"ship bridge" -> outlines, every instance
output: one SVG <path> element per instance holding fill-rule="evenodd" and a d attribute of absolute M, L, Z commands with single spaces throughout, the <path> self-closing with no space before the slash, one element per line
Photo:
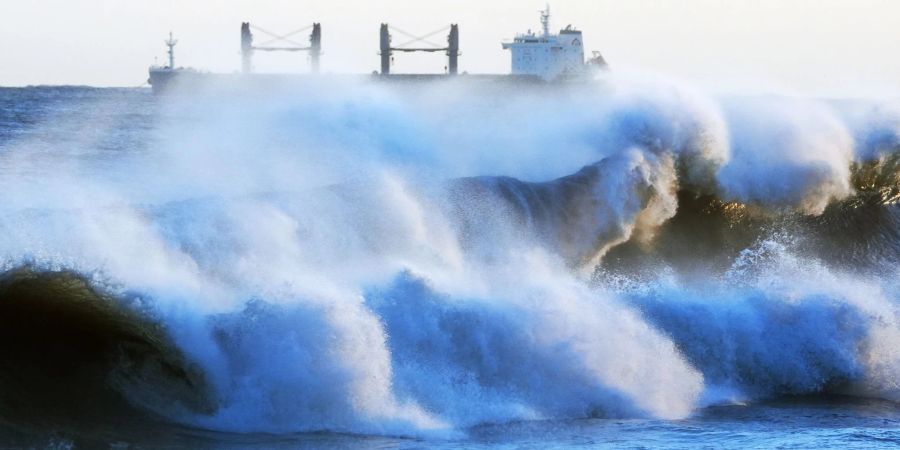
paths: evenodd
<path fill-rule="evenodd" d="M 525 75 L 536 76 L 546 81 L 550 81 L 582 74 L 585 70 L 584 49 L 581 31 L 568 26 L 557 34 L 550 34 L 550 11 L 549 6 L 541 14 L 542 34 L 537 34 L 530 31 L 526 33 L 517 35 L 512 42 L 503 43 L 502 47 L 511 51 L 511 74 L 516 75 Z"/>

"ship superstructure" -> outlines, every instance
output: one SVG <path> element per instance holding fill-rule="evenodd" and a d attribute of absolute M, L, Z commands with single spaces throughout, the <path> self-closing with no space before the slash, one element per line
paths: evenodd
<path fill-rule="evenodd" d="M 542 33 L 538 34 L 531 31 L 516 36 L 512 42 L 502 44 L 502 48 L 511 51 L 511 74 L 536 76 L 546 81 L 552 81 L 580 76 L 585 72 L 584 47 L 581 31 L 574 29 L 570 25 L 563 29 L 557 34 L 550 34 L 550 11 L 549 6 L 541 14 Z"/>
<path fill-rule="evenodd" d="M 177 76 L 184 76 L 184 74 L 197 74 L 196 70 L 188 68 L 176 68 L 175 63 L 175 56 L 174 49 L 178 42 L 174 37 L 172 32 L 169 32 L 169 38 L 164 42 L 167 47 L 168 65 L 164 66 L 151 66 L 149 69 L 149 76 L 148 83 L 157 91 L 172 81 Z"/>

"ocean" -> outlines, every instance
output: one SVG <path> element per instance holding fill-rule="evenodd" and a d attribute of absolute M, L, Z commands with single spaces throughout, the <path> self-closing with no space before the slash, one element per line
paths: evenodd
<path fill-rule="evenodd" d="M 321 79 L 300 85 L 194 87 L 155 96 L 146 88 L 33 87 L 0 89 L 0 448 L 473 448 L 895 448 L 900 436 L 900 100 L 711 95 L 674 82 L 610 74 L 592 83 L 547 87 L 451 82 L 393 84 Z"/>

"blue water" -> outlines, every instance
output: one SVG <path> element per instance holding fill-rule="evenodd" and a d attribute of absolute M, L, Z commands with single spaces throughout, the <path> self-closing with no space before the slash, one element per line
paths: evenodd
<path fill-rule="evenodd" d="M 453 84 L 394 86 L 321 81 L 318 86 L 222 87 L 155 97 L 146 89 L 0 88 L 0 447 L 95 448 L 893 448 L 900 442 L 900 108 L 895 101 L 833 101 L 778 98 L 718 98 L 675 85 L 612 78 L 573 89 L 528 90 Z"/>
<path fill-rule="evenodd" d="M 287 449 L 458 449 L 531 449 L 554 448 L 565 449 L 610 448 L 642 449 L 743 448 L 799 449 L 838 448 L 862 449 L 895 447 L 900 441 L 900 416 L 895 405 L 877 401 L 832 398 L 827 400 L 794 399 L 751 406 L 710 407 L 685 420 L 669 421 L 630 419 L 587 419 L 560 421 L 538 421 L 480 426 L 465 430 L 465 436 L 452 439 L 424 439 L 382 436 L 342 435 L 324 432 L 274 435 L 253 433 L 233 434 L 181 428 L 157 424 L 127 430 L 83 433 L 78 438 L 66 437 L 76 433 L 57 430 L 44 435 L 40 439 L 19 437 L 15 434 L 6 434 L 7 443 L 27 443 L 31 445 L 84 448 L 104 447 L 111 442 L 130 448 Z"/>

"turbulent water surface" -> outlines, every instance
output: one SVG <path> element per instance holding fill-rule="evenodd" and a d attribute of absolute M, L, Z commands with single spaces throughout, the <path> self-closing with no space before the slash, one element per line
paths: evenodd
<path fill-rule="evenodd" d="M 399 86 L 321 81 L 307 86 L 221 86 L 157 97 L 145 89 L 35 88 L 0 89 L 0 440 L 12 446 L 250 448 L 374 448 L 717 447 L 865 448 L 900 445 L 900 103 L 893 100 L 817 100 L 776 97 L 713 97 L 662 81 L 610 78 L 570 88 L 498 87 L 460 83 Z"/>

